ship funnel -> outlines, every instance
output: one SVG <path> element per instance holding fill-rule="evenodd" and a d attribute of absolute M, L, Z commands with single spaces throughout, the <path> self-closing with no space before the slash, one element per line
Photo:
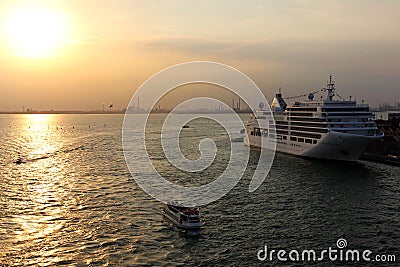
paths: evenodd
<path fill-rule="evenodd" d="M 272 102 L 271 107 L 273 110 L 278 112 L 280 111 L 284 111 L 286 109 L 287 105 L 282 96 L 281 89 L 280 87 L 279 92 L 279 94 L 278 92 Z"/>

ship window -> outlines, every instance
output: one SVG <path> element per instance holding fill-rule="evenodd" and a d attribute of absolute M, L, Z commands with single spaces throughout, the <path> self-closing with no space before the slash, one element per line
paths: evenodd
<path fill-rule="evenodd" d="M 296 136 L 305 137 L 319 139 L 321 138 L 321 135 L 319 134 L 311 134 L 300 132 L 293 132 L 290 134 Z"/>
<path fill-rule="evenodd" d="M 313 144 L 316 144 L 317 142 L 317 140 L 313 140 Z"/>
<path fill-rule="evenodd" d="M 304 138 L 298 138 L 298 142 L 304 142 Z"/>
<path fill-rule="evenodd" d="M 287 140 L 287 136 L 283 136 L 283 140 Z"/>
<path fill-rule="evenodd" d="M 305 143 L 307 143 L 311 144 L 312 142 L 312 140 L 310 139 L 305 139 Z"/>
<path fill-rule="evenodd" d="M 254 135 L 254 132 L 252 130 L 250 134 L 253 135 Z"/>
<path fill-rule="evenodd" d="M 290 137 L 290 141 L 297 141 L 297 138 L 295 137 Z"/>
<path fill-rule="evenodd" d="M 288 135 L 288 131 L 277 130 L 276 133 L 283 135 Z"/>
<path fill-rule="evenodd" d="M 319 133 L 323 133 L 327 132 L 327 129 L 323 128 L 316 128 L 300 127 L 292 126 L 291 129 L 293 130 L 300 131 L 315 132 Z"/>

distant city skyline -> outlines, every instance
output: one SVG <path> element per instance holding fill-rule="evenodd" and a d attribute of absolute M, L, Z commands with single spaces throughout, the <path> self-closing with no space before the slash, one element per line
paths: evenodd
<path fill-rule="evenodd" d="M 271 99 L 280 86 L 288 97 L 324 88 L 329 75 L 334 76 L 339 94 L 345 98 L 353 97 L 365 101 L 375 107 L 385 103 L 392 105 L 400 101 L 399 89 L 400 63 L 400 23 L 398 17 L 400 2 L 393 0 L 376 1 L 370 0 L 338 1 L 284 0 L 258 1 L 164 1 L 101 1 L 57 1 L 44 0 L 40 1 L 1 1 L 0 6 L 0 95 L 0 111 L 21 111 L 23 107 L 38 110 L 99 110 L 111 103 L 118 109 L 126 108 L 136 89 L 152 75 L 169 66 L 189 61 L 204 60 L 224 63 L 240 70 L 254 80 L 264 93 L 267 99 Z"/>

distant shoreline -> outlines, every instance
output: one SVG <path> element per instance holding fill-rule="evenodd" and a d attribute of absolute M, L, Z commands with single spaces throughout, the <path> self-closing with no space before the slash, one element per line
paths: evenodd
<path fill-rule="evenodd" d="M 103 111 L 56 111 L 50 110 L 52 111 L 31 111 L 27 112 L 15 111 L 0 111 L 0 114 L 28 114 L 26 115 L 35 114 L 125 114 L 125 111 L 107 111 L 109 112 Z"/>
<path fill-rule="evenodd" d="M 127 112 L 119 110 L 121 111 L 65 111 L 31 111 L 27 112 L 15 111 L 14 112 L 8 111 L 0 111 L 0 115 L 12 114 L 19 115 L 45 114 L 56 114 L 54 115 L 61 114 L 70 114 L 74 115 L 78 114 L 86 115 L 84 114 L 91 115 L 89 114 L 95 115 L 120 114 L 124 114 Z M 210 110 L 209 111 L 205 110 L 201 110 L 197 111 L 188 111 L 176 113 L 174 114 L 228 114 L 228 112 L 221 112 Z M 171 112 L 167 111 L 152 111 L 151 114 L 168 114 Z M 240 111 L 236 113 L 250 114 L 252 112 L 246 111 Z M 147 112 L 143 112 L 137 113 L 131 112 L 127 114 L 148 114 Z"/>

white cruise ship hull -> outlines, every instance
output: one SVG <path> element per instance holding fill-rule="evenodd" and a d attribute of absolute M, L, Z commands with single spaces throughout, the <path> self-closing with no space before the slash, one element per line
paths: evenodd
<path fill-rule="evenodd" d="M 361 156 L 371 145 L 382 137 L 381 135 L 373 136 L 365 136 L 332 131 L 327 133 L 319 140 L 317 144 L 312 144 L 302 143 L 286 140 L 276 140 L 268 137 L 254 136 L 248 134 L 245 138 L 244 143 L 249 146 L 261 148 L 261 138 L 268 138 L 268 142 L 276 142 L 276 151 L 300 156 L 334 160 L 353 161 L 358 160 Z"/>

